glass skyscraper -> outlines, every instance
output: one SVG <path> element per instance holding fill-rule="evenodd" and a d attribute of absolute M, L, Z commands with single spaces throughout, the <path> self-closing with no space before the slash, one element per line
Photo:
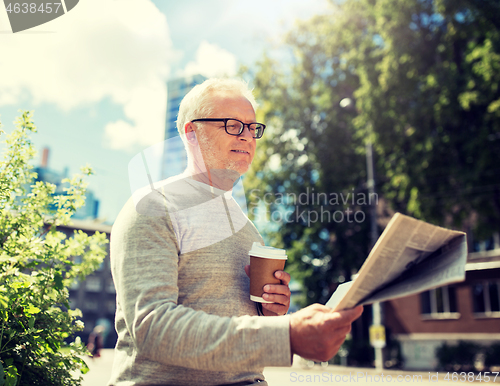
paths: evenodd
<path fill-rule="evenodd" d="M 184 77 L 172 80 L 167 83 L 167 110 L 166 117 L 165 138 L 161 172 L 161 178 L 164 179 L 178 174 L 183 172 L 187 165 L 187 158 L 183 144 L 181 140 L 177 129 L 176 122 L 180 104 L 185 95 L 195 86 L 208 79 L 201 75 L 193 75 L 195 76 Z"/>

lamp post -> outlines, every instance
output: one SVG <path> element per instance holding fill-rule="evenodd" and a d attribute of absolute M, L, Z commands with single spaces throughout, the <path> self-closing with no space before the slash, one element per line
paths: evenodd
<path fill-rule="evenodd" d="M 378 238 L 377 217 L 376 207 L 371 198 L 375 196 L 375 181 L 373 157 L 373 150 L 371 138 L 369 136 L 366 140 L 366 157 L 367 179 L 368 198 L 370 218 L 370 250 L 373 248 Z M 382 314 L 379 301 L 372 304 L 372 324 L 370 327 L 370 342 L 374 348 L 375 354 L 375 367 L 378 371 L 383 369 L 383 359 L 382 348 L 385 347 L 385 330 L 382 324 Z M 349 98 L 343 98 L 339 104 L 341 108 L 354 108 L 354 102 Z"/>

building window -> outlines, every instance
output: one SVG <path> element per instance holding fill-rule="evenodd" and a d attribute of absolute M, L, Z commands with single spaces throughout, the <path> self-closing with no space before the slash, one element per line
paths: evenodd
<path fill-rule="evenodd" d="M 472 285 L 473 307 L 474 313 L 476 317 L 500 317 L 500 280 L 485 280 Z"/>
<path fill-rule="evenodd" d="M 445 286 L 421 293 L 421 314 L 424 319 L 458 319 L 460 316 L 457 309 L 456 290 L 454 286 Z"/>
<path fill-rule="evenodd" d="M 88 311 L 92 311 L 97 312 L 99 308 L 99 304 L 96 300 L 90 299 L 86 299 L 84 302 L 84 310 L 82 310 L 83 312 Z"/>
<path fill-rule="evenodd" d="M 91 276 L 86 279 L 86 290 L 88 291 L 95 292 L 99 292 L 102 290 L 102 286 L 101 279 L 100 277 L 92 276 Z"/>
<path fill-rule="evenodd" d="M 500 233 L 496 232 L 489 238 L 485 240 L 474 240 L 473 244 L 472 244 L 474 253 L 475 252 L 480 252 L 492 250 L 500 248 Z"/>

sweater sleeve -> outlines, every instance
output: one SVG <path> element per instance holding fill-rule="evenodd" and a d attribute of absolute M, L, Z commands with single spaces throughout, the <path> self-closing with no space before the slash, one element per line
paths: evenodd
<path fill-rule="evenodd" d="M 203 370 L 224 371 L 237 371 L 268 366 L 291 366 L 291 355 L 289 337 L 289 316 L 264 317 L 254 316 L 224 317 L 210 314 L 178 304 L 178 274 L 179 248 L 170 219 L 163 206 L 155 202 L 156 207 L 147 215 L 138 213 L 130 200 L 113 226 L 111 238 L 111 257 L 112 271 L 117 293 L 117 320 L 122 319 L 123 331 L 118 331 L 119 336 L 126 336 L 136 355 L 167 365 L 179 366 Z"/>

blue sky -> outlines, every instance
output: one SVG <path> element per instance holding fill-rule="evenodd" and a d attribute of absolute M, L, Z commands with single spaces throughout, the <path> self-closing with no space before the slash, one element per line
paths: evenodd
<path fill-rule="evenodd" d="M 8 133 L 19 109 L 34 110 L 34 119 L 39 131 L 32 137 L 39 154 L 35 159 L 35 166 L 40 163 L 41 149 L 50 147 L 49 168 L 61 172 L 67 167 L 71 175 L 88 162 L 96 173 L 89 180 L 91 188 L 100 202 L 100 217 L 111 224 L 130 195 L 127 169 L 129 161 L 140 151 L 163 140 L 166 105 L 166 81 L 183 75 L 201 73 L 206 76 L 234 75 L 241 64 L 252 66 L 265 51 L 284 60 L 290 56 L 280 48 L 283 33 L 292 27 L 297 18 L 308 18 L 327 9 L 328 0 L 209 0 L 172 1 L 168 0 L 80 0 L 77 6 L 65 15 L 48 23 L 23 32 L 12 34 L 3 3 L 0 4 L 0 120 Z"/>

